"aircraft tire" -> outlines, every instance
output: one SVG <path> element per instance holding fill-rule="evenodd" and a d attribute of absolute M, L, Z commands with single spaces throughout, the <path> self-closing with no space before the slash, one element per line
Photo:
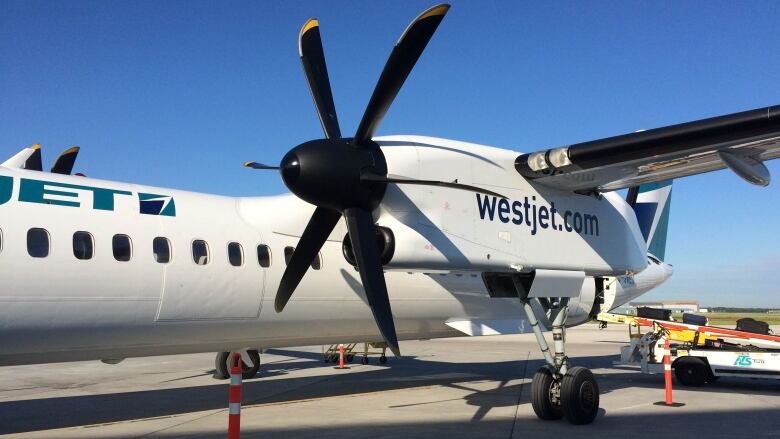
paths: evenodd
<path fill-rule="evenodd" d="M 561 382 L 561 404 L 564 417 L 571 423 L 577 425 L 589 424 L 593 422 L 598 414 L 599 406 L 599 390 L 598 385 L 592 373 L 589 369 L 582 367 L 573 367 L 568 370 Z"/>
<path fill-rule="evenodd" d="M 215 372 L 214 377 L 220 379 L 226 379 L 230 377 L 230 370 L 231 352 L 221 352 L 217 354 L 215 362 Z M 242 361 L 242 379 L 249 379 L 254 377 L 258 373 L 260 366 L 260 358 L 258 350 L 248 350 L 247 352 L 253 363 L 251 366 L 246 364 Z"/>
<path fill-rule="evenodd" d="M 228 352 L 217 352 L 215 359 L 215 371 L 213 375 L 214 379 L 227 380 L 230 376 L 229 370 L 227 364 L 226 359 L 229 354 Z"/>
<path fill-rule="evenodd" d="M 554 383 L 554 379 L 549 368 L 545 366 L 540 368 L 535 374 L 532 381 L 531 392 L 532 407 L 538 418 L 545 420 L 557 420 L 562 418 L 563 414 L 560 405 L 554 404 L 551 399 L 551 389 Z"/>

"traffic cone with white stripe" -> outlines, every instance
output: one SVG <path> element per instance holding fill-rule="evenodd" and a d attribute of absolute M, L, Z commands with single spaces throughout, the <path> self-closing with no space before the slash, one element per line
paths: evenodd
<path fill-rule="evenodd" d="M 655 403 L 655 405 L 663 405 L 671 407 L 679 407 L 685 405 L 681 403 L 674 403 L 672 393 L 672 377 L 671 356 L 671 352 L 669 335 L 667 334 L 664 345 L 665 353 L 663 359 L 665 383 L 665 401 Z"/>
<path fill-rule="evenodd" d="M 230 381 L 229 404 L 229 414 L 228 439 L 240 439 L 240 419 L 241 401 L 242 379 L 242 361 L 240 352 L 233 352 L 231 360 L 231 372 Z"/>

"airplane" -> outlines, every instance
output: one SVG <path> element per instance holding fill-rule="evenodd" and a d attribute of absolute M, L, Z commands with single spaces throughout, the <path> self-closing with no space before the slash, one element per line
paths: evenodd
<path fill-rule="evenodd" d="M 299 35 L 299 55 L 325 137 L 293 147 L 276 166 L 246 161 L 248 169 L 277 170 L 291 193 L 267 197 L 228 197 L 116 182 L 71 175 L 72 162 L 59 172 L 43 173 L 39 145 L 23 149 L 0 166 L 0 366 L 86 360 L 115 363 L 129 357 L 240 350 L 247 368 L 259 367 L 258 349 L 336 343 L 346 340 L 381 342 L 400 356 L 399 340 L 534 332 L 546 363 L 532 379 L 532 406 L 539 419 L 586 424 L 594 421 L 599 407 L 599 385 L 589 369 L 572 366 L 565 349 L 565 331 L 648 292 L 672 276 L 673 267 L 664 260 L 673 179 L 727 168 L 753 185 L 768 186 L 771 177 L 763 162 L 780 156 L 780 107 L 770 107 L 554 148 L 523 152 L 445 139 L 410 135 L 374 136 L 377 128 L 450 6 L 442 3 L 419 14 L 395 44 L 354 136 L 343 138 L 334 104 L 317 19 L 306 21 Z M 543 331 L 552 332 L 553 348 L 548 345 Z M 629 189 L 625 199 L 615 191 Z"/>

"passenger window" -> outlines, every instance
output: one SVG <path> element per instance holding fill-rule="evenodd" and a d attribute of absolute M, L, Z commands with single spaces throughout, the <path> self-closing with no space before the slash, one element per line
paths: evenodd
<path fill-rule="evenodd" d="M 243 251 L 242 247 L 239 243 L 235 242 L 228 243 L 228 255 L 230 264 L 237 267 L 243 265 Z"/>
<path fill-rule="evenodd" d="M 288 246 L 284 248 L 285 264 L 288 265 L 296 248 Z M 321 257 L 319 252 L 312 262 L 311 267 L 315 270 L 320 270 L 321 266 Z"/>
<path fill-rule="evenodd" d="M 27 248 L 29 256 L 36 258 L 42 258 L 47 257 L 49 253 L 50 241 L 49 234 L 45 229 L 39 228 L 32 228 L 28 230 L 27 237 Z"/>
<path fill-rule="evenodd" d="M 126 235 L 121 234 L 117 234 L 113 236 L 112 243 L 113 255 L 116 261 L 130 261 L 132 254 L 132 246 L 131 239 Z"/>
<path fill-rule="evenodd" d="M 167 238 L 163 237 L 156 237 L 153 242 L 153 251 L 156 262 L 161 263 L 166 263 L 170 262 L 171 258 L 171 247 L 170 242 Z"/>
<path fill-rule="evenodd" d="M 204 265 L 208 264 L 209 260 L 208 250 L 208 246 L 206 242 L 202 240 L 195 240 L 192 244 L 192 253 L 194 262 L 198 265 Z"/>
<path fill-rule="evenodd" d="M 257 245 L 257 252 L 258 262 L 260 266 L 265 268 L 270 267 L 271 263 L 271 252 L 270 248 L 266 245 Z"/>
<path fill-rule="evenodd" d="M 94 242 L 93 237 L 90 233 L 82 231 L 78 231 L 73 234 L 73 253 L 76 258 L 82 260 L 87 260 L 93 258 L 94 246 Z"/>
<path fill-rule="evenodd" d="M 285 264 L 288 265 L 294 252 L 294 247 L 287 246 L 284 250 Z"/>

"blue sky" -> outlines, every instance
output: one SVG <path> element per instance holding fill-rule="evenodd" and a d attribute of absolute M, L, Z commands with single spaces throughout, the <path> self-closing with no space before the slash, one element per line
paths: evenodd
<path fill-rule="evenodd" d="M 68 145 L 82 146 L 77 169 L 95 177 L 231 195 L 277 194 L 285 190 L 276 173 L 245 170 L 240 164 L 247 159 L 275 163 L 291 146 L 322 135 L 297 57 L 297 32 L 308 17 L 319 17 L 342 132 L 353 133 L 392 46 L 409 21 L 432 2 L 316 2 L 92 1 L 48 2 L 3 0 L 0 11 L 0 155 L 9 156 L 30 143 L 41 142 L 48 165 Z M 734 2 L 473 2 L 455 2 L 388 114 L 377 134 L 425 134 L 523 150 L 562 145 L 780 103 L 780 57 L 777 52 L 780 3 L 768 1 Z M 645 298 L 696 298 L 709 305 L 780 306 L 780 240 L 777 230 L 780 207 L 778 183 L 761 190 L 724 171 L 675 182 L 667 259 L 677 268 L 672 280 Z M 780 161 L 767 164 L 776 177 L 780 175 Z"/>

